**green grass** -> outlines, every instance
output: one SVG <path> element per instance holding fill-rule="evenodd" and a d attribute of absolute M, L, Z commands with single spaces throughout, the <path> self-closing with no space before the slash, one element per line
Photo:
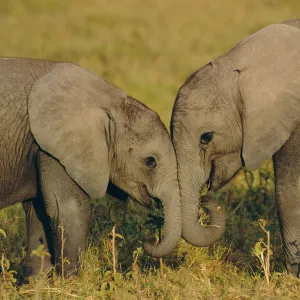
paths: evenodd
<path fill-rule="evenodd" d="M 178 89 L 190 73 L 227 50 L 241 39 L 266 25 L 299 17 L 300 5 L 299 0 L 233 0 L 229 1 L 209 0 L 191 0 L 187 1 L 167 0 L 144 1 L 140 0 L 84 0 L 43 0 L 22 0 L 8 1 L 0 0 L 0 56 L 15 56 L 68 61 L 77 63 L 116 85 L 157 111 L 168 127 L 172 106 Z M 226 189 L 216 195 L 227 211 L 228 222 L 226 234 L 218 244 L 207 248 L 195 248 L 182 241 L 175 253 L 164 259 L 163 275 L 159 271 L 159 262 L 138 251 L 145 229 L 141 228 L 148 212 L 131 204 L 124 224 L 116 227 L 125 240 L 118 239 L 118 269 L 122 276 L 113 278 L 109 272 L 112 268 L 110 232 L 113 224 L 106 210 L 116 202 L 105 199 L 94 206 L 95 213 L 87 250 L 78 276 L 65 280 L 56 276 L 52 281 L 33 282 L 18 289 L 14 285 L 4 284 L 1 273 L 0 295 L 7 299 L 38 299 L 38 291 L 44 299 L 70 299 L 77 296 L 81 299 L 97 299 L 101 297 L 116 299 L 299 299 L 300 282 L 286 274 L 274 201 L 272 175 L 267 183 L 256 171 L 254 185 L 246 184 L 243 173 Z M 6 231 L 7 238 L 0 236 L 0 251 L 11 261 L 11 269 L 16 271 L 18 275 L 26 244 L 24 217 L 21 206 L 17 205 L 0 211 L 0 227 Z M 270 287 L 267 286 L 258 262 L 252 253 L 255 243 L 264 235 L 257 223 L 258 218 L 268 219 L 273 253 L 271 261 L 272 276 Z M 267 184 L 267 192 L 260 188 Z"/>

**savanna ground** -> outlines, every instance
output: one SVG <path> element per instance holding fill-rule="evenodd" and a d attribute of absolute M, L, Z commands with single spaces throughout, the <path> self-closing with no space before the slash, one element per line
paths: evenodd
<path fill-rule="evenodd" d="M 21 263 L 26 247 L 26 237 L 24 215 L 20 204 L 0 211 L 0 225 L 7 237 L 0 233 L 0 253 L 3 270 L 0 274 L 0 296 L 4 299 L 163 299 L 299 299 L 300 282 L 286 273 L 275 207 L 272 167 L 270 163 L 254 174 L 242 171 L 236 180 L 216 195 L 228 217 L 226 233 L 221 241 L 208 248 L 195 248 L 182 241 L 175 253 L 163 259 L 163 267 L 160 271 L 159 261 L 146 256 L 141 247 L 141 241 L 147 226 L 143 226 L 150 212 L 130 202 L 124 221 L 121 215 L 125 205 L 112 199 L 94 200 L 93 211 L 93 223 L 89 240 L 89 246 L 82 260 L 79 276 L 66 279 L 56 276 L 49 280 L 42 276 L 38 279 L 18 288 L 14 282 L 19 276 Z M 153 0 L 149 1 L 135 0 L 118 1 L 114 0 L 52 0 L 22 0 L 8 1 L 0 0 L 0 56 L 15 56 L 68 61 L 77 63 L 116 85 L 157 111 L 168 127 L 173 102 L 178 89 L 188 75 L 211 59 L 221 54 L 243 38 L 268 24 L 300 17 L 300 0 L 234 0 L 228 1 L 206 0 Z M 270 259 L 271 279 L 268 287 L 260 262 L 253 253 L 256 244 L 262 237 L 266 242 L 266 235 L 257 222 L 260 218 L 266 220 L 270 237 L 272 254 Z M 117 274 L 113 276 L 112 239 L 110 234 L 114 224 L 116 229 Z"/>

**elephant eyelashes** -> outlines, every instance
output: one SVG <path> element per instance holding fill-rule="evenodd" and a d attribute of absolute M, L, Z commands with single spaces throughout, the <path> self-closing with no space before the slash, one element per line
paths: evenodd
<path fill-rule="evenodd" d="M 207 144 L 212 140 L 213 136 L 213 132 L 206 132 L 202 134 L 200 138 L 200 140 L 201 144 L 207 145 L 205 144 Z"/>
<path fill-rule="evenodd" d="M 145 163 L 147 167 L 152 168 L 154 169 L 156 166 L 156 161 L 154 157 L 150 156 L 145 159 Z"/>

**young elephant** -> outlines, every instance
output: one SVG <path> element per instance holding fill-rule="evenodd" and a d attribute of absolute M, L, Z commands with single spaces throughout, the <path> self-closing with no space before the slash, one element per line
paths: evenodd
<path fill-rule="evenodd" d="M 155 257 L 160 257 L 168 254 L 175 248 L 181 236 L 181 212 L 175 153 L 167 131 L 157 114 L 139 102 L 126 95 L 123 91 L 74 64 L 15 58 L 1 58 L 0 63 L 0 102 L 1 108 L 0 135 L 1 139 L 0 148 L 1 174 L 0 189 L 2 196 L 0 208 L 23 201 L 26 216 L 28 236 L 27 274 L 37 274 L 41 263 L 29 254 L 43 242 L 52 255 L 52 263 L 59 264 L 61 252 L 60 224 L 63 228 L 65 241 L 64 255 L 69 261 L 66 273 L 74 271 L 78 261 L 79 252 L 84 249 L 89 228 L 90 214 L 90 197 L 102 197 L 106 194 L 108 183 L 112 187 L 117 187 L 138 201 L 149 206 L 152 198 L 159 198 L 164 206 L 165 226 L 165 234 L 160 244 L 156 245 L 144 244 L 146 252 Z M 45 264 L 50 267 L 50 259 Z"/>
<path fill-rule="evenodd" d="M 219 220 L 216 212 L 212 212 L 214 222 L 219 222 L 220 227 L 201 228 L 198 222 L 199 200 L 199 191 L 208 180 L 212 190 L 217 190 L 232 178 L 242 166 L 246 165 L 248 169 L 255 170 L 265 161 L 273 156 L 275 171 L 276 197 L 288 268 L 294 274 L 299 275 L 300 254 L 298 250 L 300 246 L 300 123 L 300 40 L 299 19 L 282 24 L 271 25 L 255 33 L 242 41 L 225 54 L 214 60 L 191 75 L 180 89 L 174 105 L 171 126 L 172 137 L 177 156 L 182 200 L 183 238 L 190 243 L 197 246 L 206 246 L 216 241 L 224 232 L 224 223 Z"/>

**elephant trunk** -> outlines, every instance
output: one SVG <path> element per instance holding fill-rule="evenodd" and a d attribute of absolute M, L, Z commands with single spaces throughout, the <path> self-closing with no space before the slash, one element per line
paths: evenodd
<path fill-rule="evenodd" d="M 172 189 L 169 190 L 172 192 L 166 191 L 156 193 L 156 197 L 160 199 L 163 205 L 164 219 L 164 232 L 163 236 L 161 240 L 157 245 L 153 245 L 146 241 L 143 245 L 146 253 L 151 256 L 156 257 L 162 257 L 167 255 L 174 250 L 178 243 L 181 237 L 182 231 L 182 221 L 180 201 L 180 196 L 178 184 L 177 180 L 173 180 Z M 170 186 L 170 184 L 164 184 L 163 186 Z"/>
<path fill-rule="evenodd" d="M 206 227 L 202 227 L 199 223 L 199 215 L 200 203 L 199 198 L 200 192 L 202 185 L 198 185 L 197 189 L 192 183 L 188 181 L 189 176 L 179 176 L 179 180 L 181 184 L 181 196 L 182 208 L 183 228 L 182 237 L 189 243 L 195 246 L 202 247 L 208 246 L 213 243 L 217 241 L 223 234 L 225 230 L 226 220 L 225 216 L 218 209 L 219 205 L 216 201 L 207 196 L 202 197 L 202 201 L 201 205 L 207 208 L 210 216 L 211 224 Z"/>

